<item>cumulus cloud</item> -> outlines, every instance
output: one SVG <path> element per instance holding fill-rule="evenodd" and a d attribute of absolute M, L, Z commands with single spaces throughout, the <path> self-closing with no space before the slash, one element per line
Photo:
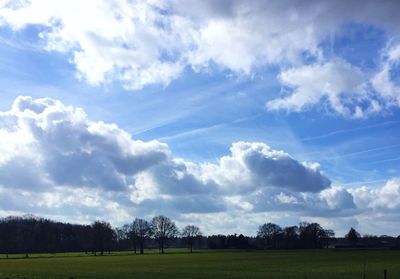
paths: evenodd
<path fill-rule="evenodd" d="M 167 15 L 165 5 L 156 1 L 87 1 L 83 2 L 75 1 L 29 1 L 16 3 L 12 1 L 5 1 L 0 10 L 0 24 L 8 24 L 17 31 L 29 25 L 42 26 L 42 31 L 37 35 L 46 42 L 45 48 L 50 51 L 66 52 L 71 55 L 70 62 L 76 66 L 78 76 L 91 84 L 96 85 L 116 80 L 121 81 L 126 89 L 139 89 L 148 84 L 157 83 L 167 84 L 179 75 L 183 69 L 179 57 L 175 57 L 176 50 L 187 48 L 183 32 L 187 25 L 178 17 Z"/>
<path fill-rule="evenodd" d="M 356 208 L 356 205 L 355 205 L 353 196 L 345 189 L 341 187 L 334 187 L 325 190 L 320 193 L 321 200 L 322 199 L 327 204 L 329 209 L 335 209 L 339 210 L 348 209 L 352 209 Z"/>
<path fill-rule="evenodd" d="M 399 234 L 396 230 L 400 224 L 400 216 L 399 212 L 400 206 L 400 177 L 395 177 L 390 179 L 381 187 L 371 187 L 363 186 L 348 190 L 353 195 L 356 206 L 361 209 L 361 213 L 356 217 L 359 221 L 360 227 L 364 232 L 369 233 L 381 234 L 382 232 L 381 228 L 383 227 L 389 231 L 384 233 Z"/>
<path fill-rule="evenodd" d="M 359 209 L 355 204 L 353 195 L 348 190 L 338 186 L 333 186 L 331 187 L 316 193 L 306 192 L 296 192 L 284 189 L 283 190 L 267 188 L 261 189 L 255 192 L 241 197 L 242 200 L 252 205 L 251 212 L 296 212 L 303 216 L 327 218 L 338 217 L 354 216 L 360 213 Z"/>
<path fill-rule="evenodd" d="M 351 118 L 364 118 L 382 111 L 387 110 L 393 107 L 399 107 L 400 102 L 399 97 L 400 87 L 396 78 L 395 78 L 400 59 L 400 45 L 393 45 L 382 51 L 380 59 L 380 67 L 374 72 L 370 73 L 341 59 L 336 59 L 329 61 L 291 68 L 282 72 L 278 77 L 282 85 L 289 90 L 288 95 L 267 102 L 266 106 L 269 111 L 282 110 L 299 112 L 320 104 L 324 104 L 323 108 L 327 111 Z"/>
<path fill-rule="evenodd" d="M 400 178 L 393 178 L 388 180 L 384 186 L 380 188 L 370 188 L 365 186 L 354 189 L 351 191 L 355 199 L 356 204 L 361 207 L 367 208 L 373 210 L 378 210 L 383 209 L 393 211 L 397 211 L 400 207 Z"/>
<path fill-rule="evenodd" d="M 226 191 L 249 192 L 265 187 L 283 188 L 292 190 L 296 192 L 317 192 L 330 186 L 330 180 L 320 172 L 319 164 L 307 162 L 300 162 L 294 159 L 288 154 L 282 151 L 275 150 L 263 143 L 238 142 L 231 145 L 231 156 L 225 156 L 220 159 L 218 164 L 204 164 L 202 167 L 202 175 L 203 179 L 210 179 L 225 187 L 229 187 Z"/>
<path fill-rule="evenodd" d="M 117 125 L 91 121 L 82 109 L 66 105 L 50 98 L 36 99 L 29 97 L 17 97 L 9 111 L 0 112 L 1 153 L 0 158 L 0 214 L 32 213 L 65 221 L 88 222 L 96 218 L 104 218 L 118 225 L 135 216 L 148 217 L 162 213 L 181 221 L 190 216 L 218 216 L 260 216 L 265 213 L 279 215 L 290 213 L 299 217 L 322 218 L 362 218 L 368 214 L 396 216 L 400 203 L 400 180 L 396 177 L 380 188 L 361 187 L 350 189 L 332 185 L 317 163 L 297 161 L 284 151 L 275 150 L 264 143 L 250 142 L 236 142 L 231 145 L 230 154 L 222 157 L 215 163 L 208 162 L 196 163 L 174 157 L 167 144 L 156 141 L 145 142 L 132 139 L 129 133 L 121 129 Z"/>
<path fill-rule="evenodd" d="M 169 156 L 169 148 L 164 144 L 156 141 L 144 142 L 132 140 L 130 135 L 113 124 L 89 121 L 82 109 L 64 105 L 60 102 L 48 98 L 34 100 L 30 97 L 17 97 L 10 111 L 2 112 L 0 116 L 2 127 L 2 140 L 5 144 L 1 147 L 2 155 L 0 167 L 1 184 L 6 187 L 30 188 L 36 185 L 48 188 L 55 185 L 64 185 L 72 187 L 104 187 L 110 189 L 122 191 L 129 185 L 127 176 L 133 176 L 141 171 L 161 162 Z M 18 148 L 14 149 L 16 137 Z"/>
<path fill-rule="evenodd" d="M 276 110 L 283 109 L 295 111 L 301 111 L 308 107 L 322 102 L 326 102 L 329 108 L 335 112 L 344 115 L 358 117 L 359 105 L 353 112 L 354 103 L 361 103 L 370 98 L 365 89 L 367 80 L 365 75 L 359 68 L 355 67 L 343 60 L 336 60 L 320 64 L 314 64 L 290 69 L 283 72 L 279 75 L 279 79 L 282 84 L 292 90 L 289 96 L 282 98 L 269 101 L 266 105 L 269 110 Z M 372 103 L 368 109 L 374 109 Z"/>
<path fill-rule="evenodd" d="M 172 80 L 180 76 L 186 67 L 200 70 L 213 64 L 238 74 L 252 74 L 260 67 L 270 64 L 279 65 L 295 65 L 304 64 L 310 57 L 317 60 L 324 56 L 321 43 L 344 24 L 351 22 L 376 26 L 393 35 L 399 34 L 399 22 L 396 12 L 399 8 L 397 1 L 364 1 L 362 6 L 358 1 L 340 1 L 335 3 L 328 1 L 252 1 L 251 6 L 244 0 L 224 1 L 172 1 L 162 0 L 142 1 L 138 0 L 88 1 L 35 1 L 5 1 L 0 6 L 0 26 L 8 26 L 17 31 L 31 25 L 39 26 L 39 38 L 44 41 L 46 50 L 67 53 L 70 57 L 70 62 L 75 65 L 79 77 L 94 85 L 102 84 L 116 80 L 121 82 L 126 89 L 133 90 L 140 89 L 148 84 L 159 83 L 166 85 Z M 342 65 L 349 71 L 348 66 Z"/>
<path fill-rule="evenodd" d="M 316 193 L 330 187 L 330 181 L 320 170 L 318 164 L 310 162 L 299 162 L 283 151 L 277 151 L 262 143 L 237 142 L 232 144 L 231 155 L 222 157 L 218 163 L 195 163 L 174 157 L 166 144 L 156 141 L 145 142 L 132 139 L 129 133 L 121 129 L 117 125 L 90 121 L 82 109 L 65 105 L 59 101 L 48 98 L 36 99 L 29 97 L 17 97 L 10 110 L 0 113 L 1 152 L 0 161 L 0 182 L 3 198 L 14 191 L 25 191 L 26 195 L 36 195 L 37 206 L 41 208 L 62 206 L 66 211 L 71 205 L 69 196 L 82 195 L 83 208 L 89 208 L 116 202 L 117 206 L 132 207 L 139 212 L 152 211 L 175 212 L 205 212 L 224 211 L 238 200 L 262 190 L 269 191 L 276 189 L 297 193 Z M 242 209 L 252 209 L 251 202 L 243 200 Z M 16 210 L 10 206 L 6 210 Z M 22 212 L 28 208 L 22 207 Z"/>
<path fill-rule="evenodd" d="M 400 89 L 399 80 L 394 77 L 398 76 L 396 75 L 400 61 L 400 44 L 396 44 L 398 45 L 391 46 L 383 51 L 382 56 L 381 67 L 379 71 L 372 77 L 371 82 L 373 87 L 382 99 L 384 99 L 387 106 L 392 106 L 396 107 L 400 106 Z"/>

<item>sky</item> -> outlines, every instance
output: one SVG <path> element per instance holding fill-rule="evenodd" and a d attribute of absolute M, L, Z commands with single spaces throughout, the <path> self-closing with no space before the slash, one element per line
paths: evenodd
<path fill-rule="evenodd" d="M 136 218 L 149 218 L 161 214 L 167 215 L 181 227 L 187 224 L 197 224 L 205 234 L 236 233 L 255 235 L 259 225 L 270 221 L 287 227 L 303 221 L 317 222 L 343 236 L 352 226 L 362 234 L 400 235 L 400 30 L 400 1 L 243 1 L 87 0 L 1 0 L 0 9 L 0 216 L 31 214 L 56 220 L 77 223 L 89 223 L 102 218 L 117 227 Z"/>

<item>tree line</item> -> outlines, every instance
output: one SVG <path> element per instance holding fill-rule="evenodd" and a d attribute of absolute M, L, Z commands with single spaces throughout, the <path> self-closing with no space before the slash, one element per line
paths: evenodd
<path fill-rule="evenodd" d="M 0 219 L 0 254 L 5 254 L 8 258 L 8 254 L 25 254 L 27 258 L 32 253 L 84 252 L 102 255 L 106 252 L 118 250 L 132 250 L 136 253 L 143 254 L 145 247 L 158 248 L 162 254 L 170 240 L 179 240 L 179 247 L 186 245 L 192 253 L 195 241 L 202 236 L 199 227 L 192 225 L 188 225 L 180 232 L 174 222 L 169 218 L 161 215 L 155 217 L 150 221 L 137 218 L 131 223 L 114 229 L 109 222 L 101 221 L 96 221 L 89 225 L 84 225 L 56 222 L 46 219 L 27 215 L 29 216 L 15 217 L 12 216 Z"/>
<path fill-rule="evenodd" d="M 325 229 L 319 224 L 302 222 L 297 226 L 290 226 L 282 228 L 278 224 L 268 223 L 259 226 L 256 237 L 251 237 L 240 234 L 203 236 L 199 227 L 189 224 L 180 231 L 176 225 L 170 218 L 161 215 L 148 220 L 137 218 L 131 223 L 119 227 L 113 228 L 110 223 L 103 221 L 96 221 L 89 225 L 85 225 L 57 222 L 47 219 L 28 215 L 21 217 L 8 217 L 0 219 L 0 254 L 25 254 L 27 258 L 31 253 L 48 253 L 83 252 L 98 255 L 113 251 L 132 251 L 139 254 L 143 254 L 146 248 L 159 249 L 160 253 L 164 253 L 166 247 L 186 247 L 192 252 L 193 248 L 230 249 L 316 249 L 328 247 L 338 241 L 333 230 Z M 389 243 L 393 246 L 400 247 L 400 236 L 396 238 L 390 237 L 380 238 L 368 235 L 363 237 L 352 227 L 345 238 L 345 244 L 353 246 L 372 245 L 382 245 L 382 243 Z"/>
<path fill-rule="evenodd" d="M 328 229 L 324 229 L 319 223 L 312 223 L 302 222 L 297 226 L 290 226 L 283 228 L 276 224 L 268 223 L 261 225 L 258 230 L 257 235 L 262 241 L 263 247 L 268 249 L 283 249 L 312 248 L 314 249 L 318 248 L 329 247 L 335 236 L 334 230 Z"/>

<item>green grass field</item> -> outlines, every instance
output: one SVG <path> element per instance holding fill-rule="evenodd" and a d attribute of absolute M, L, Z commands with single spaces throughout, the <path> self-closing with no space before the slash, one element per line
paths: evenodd
<path fill-rule="evenodd" d="M 190 254 L 183 250 L 169 250 L 168 254 L 160 255 L 153 252 L 146 255 L 134 255 L 124 252 L 103 256 L 87 256 L 83 254 L 72 254 L 42 255 L 26 259 L 0 259 L 0 278 L 149 278 L 153 279 L 162 278 L 230 278 L 299 278 L 304 279 L 323 278 L 348 279 L 352 278 L 362 279 L 365 265 L 366 278 L 376 279 L 383 278 L 382 271 L 388 269 L 388 279 L 400 279 L 400 251 L 349 251 L 327 250 L 297 251 L 214 251 L 208 250 L 200 251 Z"/>

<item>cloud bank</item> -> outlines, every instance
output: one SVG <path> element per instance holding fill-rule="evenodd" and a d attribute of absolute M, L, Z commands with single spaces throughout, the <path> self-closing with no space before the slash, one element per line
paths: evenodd
<path fill-rule="evenodd" d="M 327 221 L 333 218 L 355 218 L 360 220 L 368 214 L 392 216 L 390 222 L 398 222 L 398 211 L 400 204 L 400 179 L 394 178 L 381 188 L 374 189 L 363 187 L 348 189 L 333 184 L 321 170 L 319 164 L 312 162 L 300 162 L 283 151 L 275 150 L 264 143 L 250 142 L 237 142 L 232 144 L 229 155 L 223 156 L 215 162 L 191 162 L 174 156 L 167 144 L 156 141 L 145 142 L 132 139 L 131 135 L 114 124 L 90 121 L 82 109 L 65 105 L 59 101 L 47 98 L 35 99 L 26 96 L 16 98 L 10 110 L 0 113 L 0 215 L 30 213 L 76 222 L 88 222 L 97 218 L 104 218 L 116 224 L 129 221 L 134 215 L 143 217 L 161 213 L 167 214 L 181 222 L 191 218 L 207 228 L 206 220 L 214 218 L 236 219 L 240 216 L 248 216 L 249 220 L 262 222 L 266 215 L 292 214 L 298 218 L 322 218 Z M 208 230 L 228 229 L 230 221 L 223 222 Z M 256 227 L 258 223 L 244 224 L 238 223 L 236 229 L 240 231 L 247 230 L 241 225 Z"/>

